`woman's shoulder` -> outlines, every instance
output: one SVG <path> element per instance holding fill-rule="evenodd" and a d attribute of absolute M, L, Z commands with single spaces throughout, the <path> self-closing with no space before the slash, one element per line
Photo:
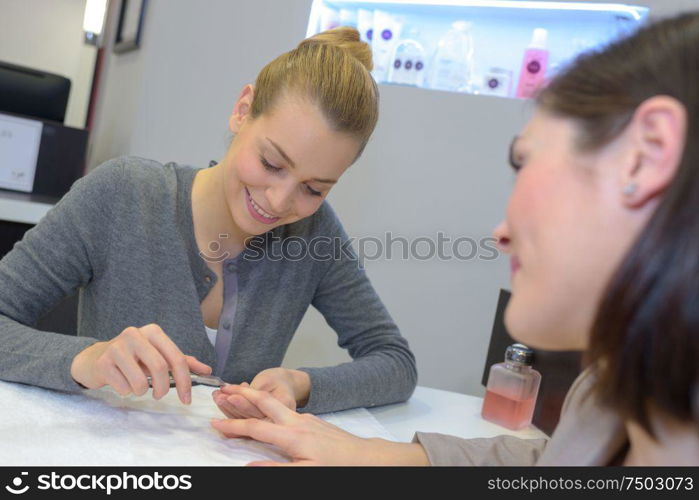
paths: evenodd
<path fill-rule="evenodd" d="M 91 183 L 110 184 L 112 189 L 138 196 L 154 197 L 161 193 L 169 195 L 176 190 L 178 181 L 178 171 L 193 172 L 195 168 L 171 163 L 163 164 L 157 161 L 134 156 L 121 156 L 110 160 L 101 164 L 90 172 L 86 177 L 91 178 Z"/>

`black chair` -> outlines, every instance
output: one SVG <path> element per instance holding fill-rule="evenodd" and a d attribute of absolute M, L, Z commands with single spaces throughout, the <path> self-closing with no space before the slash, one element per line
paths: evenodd
<path fill-rule="evenodd" d="M 534 349 L 534 368 L 541 373 L 542 377 L 533 419 L 533 424 L 545 433 L 550 436 L 558 423 L 561 409 L 566 394 L 573 382 L 582 370 L 582 353 L 575 351 L 549 351 Z M 504 323 L 504 311 L 511 295 L 510 291 L 500 290 L 499 298 L 493 325 L 489 347 L 482 380 L 482 384 L 486 387 L 490 367 L 496 363 L 503 362 L 505 350 L 510 344 L 517 343 L 508 333 Z"/>

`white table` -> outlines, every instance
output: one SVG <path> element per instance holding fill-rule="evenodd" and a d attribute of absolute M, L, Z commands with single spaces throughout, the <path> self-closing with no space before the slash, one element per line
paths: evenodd
<path fill-rule="evenodd" d="M 243 465 L 251 461 L 269 459 L 286 460 L 275 448 L 247 440 L 225 439 L 208 423 L 212 417 L 223 417 L 211 398 L 212 387 L 194 386 L 192 404 L 186 407 L 178 401 L 175 391 L 171 391 L 160 401 L 154 401 L 149 393 L 141 397 L 121 398 L 111 390 L 87 391 L 83 394 L 67 394 L 24 385 L 0 381 L 0 397 L 4 408 L 0 416 L 0 465 L 33 466 L 40 465 L 185 466 L 218 465 Z M 322 415 L 324 419 L 362 437 L 379 437 L 409 442 L 415 430 L 438 432 L 465 437 L 486 437 L 506 433 L 526 438 L 543 436 L 536 428 L 514 433 L 482 420 L 479 415 L 481 398 L 420 387 L 407 403 L 372 408 L 369 412 L 359 409 Z"/>
<path fill-rule="evenodd" d="M 506 434 L 526 439 L 546 437 L 544 433 L 533 427 L 518 431 L 512 431 L 482 419 L 480 414 L 483 398 L 452 392 L 418 386 L 410 400 L 403 403 L 370 408 L 369 412 L 399 441 L 410 442 L 415 431 L 443 433 L 464 438 L 489 437 Z"/>

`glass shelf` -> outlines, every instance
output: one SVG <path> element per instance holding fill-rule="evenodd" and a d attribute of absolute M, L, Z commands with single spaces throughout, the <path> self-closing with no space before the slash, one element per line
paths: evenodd
<path fill-rule="evenodd" d="M 539 71 L 537 86 L 543 85 L 577 56 L 589 50 L 594 50 L 633 32 L 646 21 L 649 9 L 643 7 L 616 3 L 512 0 L 424 0 L 420 1 L 374 0 L 314 0 L 309 17 L 307 36 L 341 25 L 355 26 L 360 32 L 363 39 L 372 45 L 375 69 L 372 74 L 378 83 L 405 85 L 431 89 L 514 98 L 530 96 L 521 88 L 532 76 L 527 68 Z M 545 48 L 544 52 L 526 52 L 535 40 Z M 533 66 L 533 58 L 540 57 Z"/>

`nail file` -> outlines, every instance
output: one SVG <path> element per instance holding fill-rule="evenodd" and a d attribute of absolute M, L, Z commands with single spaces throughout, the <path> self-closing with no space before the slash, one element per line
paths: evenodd
<path fill-rule="evenodd" d="M 190 373 L 190 376 L 193 383 L 196 384 L 214 387 L 222 387 L 227 384 L 219 377 L 215 376 L 197 375 L 199 374 Z M 171 374 L 169 378 L 170 387 L 175 387 L 175 383 L 174 379 Z M 152 388 L 152 377 L 148 376 L 147 379 L 149 384 Z"/>

